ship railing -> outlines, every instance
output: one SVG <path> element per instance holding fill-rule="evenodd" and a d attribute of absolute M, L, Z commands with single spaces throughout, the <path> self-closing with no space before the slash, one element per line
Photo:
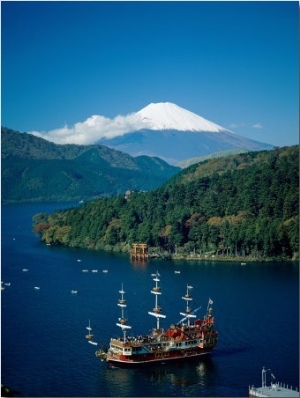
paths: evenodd
<path fill-rule="evenodd" d="M 162 352 L 166 352 L 166 350 L 167 352 L 166 347 L 162 347 L 161 345 L 153 345 L 149 347 L 149 349 L 151 352 L 155 352 L 157 353 Z"/>
<path fill-rule="evenodd" d="M 131 341 L 129 345 L 134 347 L 138 347 L 142 346 L 145 342 L 145 340 L 133 340 L 135 341 Z"/>
<path fill-rule="evenodd" d="M 271 386 L 259 387 L 254 387 L 254 385 L 250 386 L 249 384 L 249 392 L 252 394 L 259 393 L 260 395 L 263 391 L 267 390 L 269 391 L 273 389 L 274 390 L 278 388 L 282 388 L 293 391 L 298 392 L 298 388 L 293 389 L 293 387 L 292 385 L 288 386 L 290 385 L 283 383 L 276 382 L 278 383 L 272 383 Z"/>
<path fill-rule="evenodd" d="M 117 343 L 120 346 L 140 346 L 146 343 L 149 344 L 157 342 L 155 341 L 164 342 L 174 341 L 174 338 L 164 335 L 164 332 L 157 336 L 148 335 L 128 336 L 125 342 L 123 337 L 117 337 L 111 338 L 111 342 Z"/>

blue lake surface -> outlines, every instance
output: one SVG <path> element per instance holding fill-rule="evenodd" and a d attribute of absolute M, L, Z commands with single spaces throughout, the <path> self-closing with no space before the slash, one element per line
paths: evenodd
<path fill-rule="evenodd" d="M 2 205 L 2 259 L 1 276 L 5 289 L 1 293 L 1 321 L 2 355 L 1 378 L 3 383 L 24 397 L 239 397 L 248 396 L 248 385 L 261 386 L 261 370 L 263 366 L 271 369 L 277 380 L 299 388 L 299 268 L 297 263 L 248 263 L 242 267 L 240 263 L 167 261 L 151 260 L 145 265 L 131 263 L 128 255 L 99 252 L 44 245 L 32 232 L 32 215 L 41 212 L 47 212 L 70 205 L 39 203 L 41 204 Z M 193 286 L 193 297 L 197 306 L 201 305 L 198 315 L 202 317 L 210 297 L 213 301 L 216 328 L 219 332 L 219 344 L 211 355 L 190 363 L 171 364 L 142 369 L 123 370 L 109 367 L 94 356 L 96 347 L 87 343 L 85 336 L 89 318 L 97 343 L 107 345 L 111 337 L 119 335 L 120 331 L 116 325 L 120 313 L 117 303 L 122 282 L 126 293 L 128 318 L 133 334 L 146 334 L 155 324 L 155 319 L 147 314 L 155 302 L 149 290 L 154 286 L 151 276 L 157 269 L 160 273 L 162 291 L 161 304 L 167 317 L 161 324 L 164 328 L 181 319 L 180 312 L 184 310 L 184 303 L 181 297 L 185 292 L 187 283 Z M 77 295 L 71 294 L 71 290 L 78 290 Z M 92 269 L 98 269 L 99 273 L 91 273 Z M 82 269 L 88 269 L 89 273 L 83 273 Z"/>

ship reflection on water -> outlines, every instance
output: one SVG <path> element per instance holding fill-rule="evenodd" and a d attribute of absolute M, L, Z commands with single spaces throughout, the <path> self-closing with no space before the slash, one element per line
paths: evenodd
<path fill-rule="evenodd" d="M 131 396 L 140 386 L 141 390 L 145 391 L 145 385 L 149 384 L 155 388 L 156 396 L 193 396 L 201 394 L 201 391 L 206 394 L 209 389 L 209 396 L 215 396 L 216 370 L 216 366 L 211 356 L 203 356 L 202 360 L 198 358 L 190 362 L 180 363 L 175 363 L 163 365 L 156 365 L 140 368 L 126 369 L 107 367 L 106 371 L 105 380 L 107 386 L 110 390 L 109 393 L 113 396 Z M 122 391 L 118 389 L 122 386 Z"/>
<path fill-rule="evenodd" d="M 215 366 L 213 360 L 210 356 L 203 356 L 203 359 L 195 359 L 194 361 L 182 363 L 172 364 L 173 365 L 168 364 L 156 369 L 151 372 L 151 377 L 152 375 L 154 380 L 157 376 L 157 379 L 161 378 L 164 383 L 166 378 L 171 381 L 175 385 L 184 387 L 195 384 L 207 384 L 206 381 L 208 377 L 210 378 L 214 371 Z"/>
<path fill-rule="evenodd" d="M 197 383 L 201 385 L 202 386 L 204 386 L 208 384 L 207 381 L 208 377 L 210 380 L 213 376 L 215 367 L 213 362 L 211 358 L 209 357 L 208 357 L 196 367 L 196 371 L 197 373 L 198 379 Z"/>

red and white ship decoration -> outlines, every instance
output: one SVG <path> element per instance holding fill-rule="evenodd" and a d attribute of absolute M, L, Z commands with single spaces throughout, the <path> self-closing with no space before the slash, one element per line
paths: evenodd
<path fill-rule="evenodd" d="M 155 307 L 147 313 L 156 318 L 156 326 L 151 333 L 143 336 L 127 337 L 127 331 L 132 328 L 127 323 L 125 312 L 126 307 L 125 292 L 123 288 L 118 292 L 122 295 L 117 305 L 121 308 L 121 316 L 116 324 L 123 332 L 123 336 L 118 338 L 111 338 L 108 349 L 101 349 L 96 351 L 95 355 L 110 365 L 118 367 L 131 367 L 151 364 L 166 363 L 174 361 L 185 361 L 209 354 L 218 343 L 218 333 L 214 328 L 214 320 L 212 306 L 213 302 L 209 297 L 206 314 L 202 319 L 196 319 L 195 313 L 200 307 L 192 311 L 190 304 L 193 300 L 190 294 L 192 286 L 187 285 L 186 290 L 186 294 L 181 298 L 186 302 L 185 311 L 179 313 L 184 317 L 176 324 L 172 324 L 166 331 L 160 327 L 160 319 L 167 318 L 159 304 L 159 297 L 161 294 L 161 289 L 159 285 L 160 279 L 159 272 L 152 274 L 155 285 L 150 292 L 155 295 Z"/>

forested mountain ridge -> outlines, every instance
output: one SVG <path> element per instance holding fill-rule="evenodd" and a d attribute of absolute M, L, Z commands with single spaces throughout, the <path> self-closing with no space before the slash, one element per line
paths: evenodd
<path fill-rule="evenodd" d="M 34 217 L 34 230 L 47 243 L 98 249 L 130 250 L 130 245 L 134 242 L 143 242 L 159 251 L 167 252 L 173 256 L 178 255 L 193 258 L 205 258 L 210 255 L 241 256 L 251 259 L 277 259 L 282 260 L 298 258 L 299 244 L 299 146 L 293 146 L 266 151 L 235 155 L 227 158 L 209 160 L 182 171 L 162 186 L 148 193 L 133 193 L 126 199 L 122 196 L 97 200 L 86 204 L 82 207 L 56 212 L 52 214 L 39 214 Z"/>
<path fill-rule="evenodd" d="M 277 161 L 277 158 L 284 157 L 288 163 L 293 161 L 294 159 L 289 160 L 287 154 L 293 151 L 293 148 L 298 148 L 298 145 L 293 147 L 277 148 L 273 150 L 267 150 L 256 152 L 242 152 L 224 157 L 225 156 L 207 159 L 191 166 L 185 169 L 179 174 L 174 176 L 172 180 L 166 181 L 168 183 L 174 180 L 179 181 L 182 183 L 187 183 L 196 179 L 213 176 L 215 174 L 222 175 L 226 173 L 245 169 L 251 166 L 263 167 L 262 164 L 269 164 L 270 166 Z"/>
<path fill-rule="evenodd" d="M 113 167 L 122 167 L 130 169 L 136 169 L 138 168 L 132 157 L 122 152 L 100 145 L 55 144 L 42 138 L 37 137 L 31 134 L 17 132 L 2 126 L 1 131 L 1 156 L 3 160 L 9 157 L 19 157 L 24 159 L 55 160 L 72 160 L 87 153 L 92 150 L 96 150 L 102 158 L 108 162 Z"/>
<path fill-rule="evenodd" d="M 123 193 L 127 190 L 149 190 L 157 187 L 181 169 L 169 165 L 161 159 L 144 156 L 134 158 L 127 154 L 99 145 L 82 146 L 78 145 L 58 145 L 26 133 L 21 133 L 2 127 L 1 131 L 2 185 L 2 202 L 38 201 L 72 201 L 90 199 L 107 195 Z"/>

